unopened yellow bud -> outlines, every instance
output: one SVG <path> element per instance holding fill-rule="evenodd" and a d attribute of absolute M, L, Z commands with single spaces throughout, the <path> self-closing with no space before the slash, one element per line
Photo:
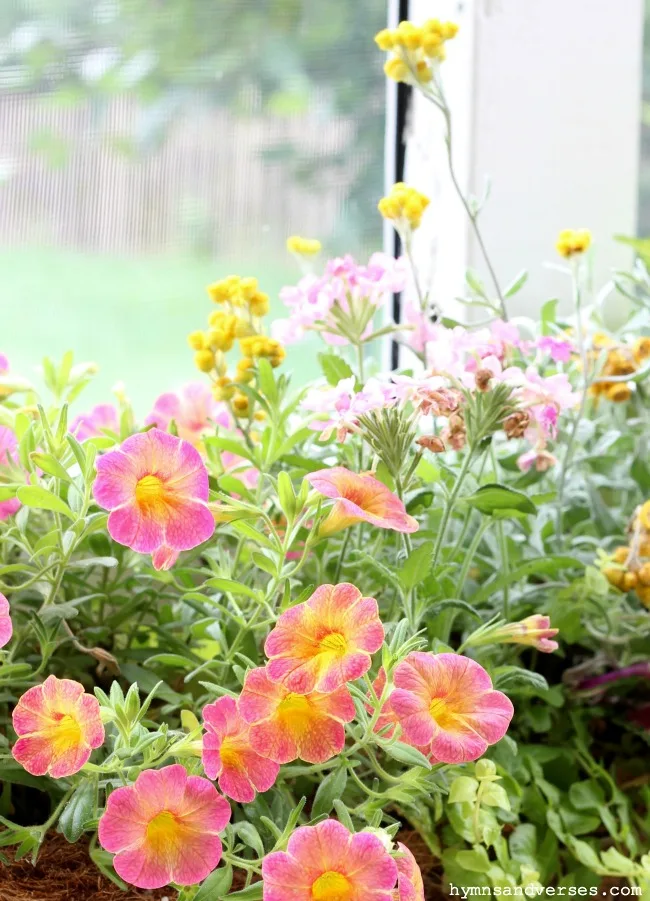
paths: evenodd
<path fill-rule="evenodd" d="M 636 340 L 633 346 L 633 352 L 635 360 L 640 363 L 650 357 L 650 337 L 644 336 Z"/>
<path fill-rule="evenodd" d="M 196 366 L 200 371 L 208 373 L 214 369 L 214 353 L 210 350 L 206 349 L 195 352 L 194 361 Z"/>
<path fill-rule="evenodd" d="M 630 398 L 632 393 L 630 387 L 625 383 L 613 383 L 606 389 L 606 396 L 608 400 L 617 403 L 626 403 Z"/>
<path fill-rule="evenodd" d="M 381 50 L 386 51 L 392 50 L 395 44 L 393 33 L 390 29 L 383 29 L 375 35 L 374 39 L 377 45 Z"/>
<path fill-rule="evenodd" d="M 265 316 L 269 311 L 270 307 L 270 303 L 268 294 L 258 291 L 249 299 L 249 307 L 253 315 L 259 317 Z"/>
<path fill-rule="evenodd" d="M 191 349 L 198 351 L 205 349 L 206 344 L 205 339 L 204 333 L 201 331 L 194 331 L 188 335 L 188 343 Z"/>
<path fill-rule="evenodd" d="M 221 329 L 211 329 L 208 333 L 207 338 L 209 346 L 213 349 L 225 352 L 229 351 L 233 347 L 234 340 L 233 336 Z"/>
<path fill-rule="evenodd" d="M 559 235 L 556 244 L 556 248 L 559 254 L 565 258 L 569 258 L 575 255 L 584 253 L 590 247 L 592 238 L 591 233 L 588 229 L 580 229 L 576 230 L 570 229 L 565 229 Z"/>
<path fill-rule="evenodd" d="M 238 392 L 232 399 L 232 405 L 235 412 L 238 416 L 243 417 L 247 416 L 249 412 L 249 400 L 247 396 Z"/>
<path fill-rule="evenodd" d="M 311 239 L 305 238 L 295 235 L 287 237 L 286 245 L 288 250 L 293 253 L 304 256 L 313 256 L 319 253 L 322 247 L 321 242 L 316 239 Z"/>
<path fill-rule="evenodd" d="M 231 399 L 235 395 L 236 388 L 231 379 L 226 376 L 220 376 L 215 382 L 212 389 L 215 400 L 220 401 Z"/>
<path fill-rule="evenodd" d="M 385 62 L 384 69 L 386 76 L 397 82 L 408 82 L 409 70 L 406 64 L 401 59 L 394 57 Z"/>

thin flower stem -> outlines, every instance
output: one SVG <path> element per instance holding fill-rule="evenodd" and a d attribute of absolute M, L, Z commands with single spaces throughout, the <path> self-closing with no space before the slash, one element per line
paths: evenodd
<path fill-rule="evenodd" d="M 439 556 L 445 541 L 448 525 L 465 478 L 469 471 L 473 458 L 473 451 L 469 449 L 464 459 L 456 481 L 450 493 L 445 505 L 433 554 L 432 568 L 435 568 L 439 561 Z"/>
<path fill-rule="evenodd" d="M 473 561 L 485 533 L 490 524 L 490 521 L 486 516 L 479 525 L 475 533 L 465 556 L 457 584 L 456 589 L 455 597 L 460 598 L 466 580 Z"/>

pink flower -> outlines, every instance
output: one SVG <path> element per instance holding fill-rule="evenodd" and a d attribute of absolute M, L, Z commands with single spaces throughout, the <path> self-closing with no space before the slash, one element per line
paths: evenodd
<path fill-rule="evenodd" d="M 323 763 L 342 752 L 345 742 L 344 724 L 352 721 L 355 715 L 355 706 L 349 690 L 342 686 L 329 693 L 312 692 L 305 694 L 292 693 L 282 685 L 271 681 L 265 668 L 256 668 L 248 672 L 239 700 L 239 708 L 242 716 L 250 725 L 250 744 L 258 753 L 281 765 L 299 758 L 309 763 Z"/>
<path fill-rule="evenodd" d="M 104 742 L 104 730 L 100 717 L 99 703 L 94 697 L 84 692 L 83 686 L 78 682 L 50 675 L 42 684 L 30 688 L 22 695 L 13 711 L 12 717 L 14 729 L 19 737 L 12 750 L 12 755 L 30 774 L 38 776 L 48 774 L 54 778 L 63 778 L 78 772 L 88 760 L 93 749 L 97 748 Z"/>
<path fill-rule="evenodd" d="M 320 534 L 325 537 L 359 522 L 366 522 L 378 527 L 404 533 L 411 533 L 417 531 L 419 527 L 417 520 L 408 514 L 402 501 L 381 482 L 369 474 L 356 474 L 343 467 L 333 467 L 308 474 L 306 478 L 315 490 L 327 498 L 336 500 L 329 514 L 320 527 Z"/>
<path fill-rule="evenodd" d="M 377 601 L 373 598 L 363 597 L 357 587 L 348 582 L 335 585 L 321 585 L 307 601 L 290 608 L 281 614 L 274 628 L 266 639 L 265 652 L 269 658 L 267 673 L 271 681 L 281 683 L 291 692 L 307 694 L 313 691 L 332 692 L 347 682 L 361 678 L 370 668 L 372 655 L 381 647 L 384 639 L 384 629 L 379 618 Z"/>
<path fill-rule="evenodd" d="M 253 801 L 257 792 L 265 792 L 275 783 L 279 770 L 278 764 L 257 754 L 251 741 L 249 724 L 240 716 L 237 701 L 229 697 L 221 697 L 215 702 L 202 708 L 206 733 L 203 739 L 203 762 L 206 775 L 211 779 L 218 779 L 220 787 L 224 794 L 241 803 L 249 803 Z"/>
<path fill-rule="evenodd" d="M 99 822 L 98 835 L 102 848 L 115 854 L 113 865 L 118 875 L 127 882 L 139 888 L 148 889 L 160 888 L 172 882 L 181 885 L 193 885 L 205 879 L 218 864 L 222 855 L 222 844 L 217 834 L 225 829 L 231 814 L 230 805 L 207 779 L 197 776 L 189 776 L 183 766 L 177 764 L 140 773 L 133 785 L 118 788 L 109 796 L 106 809 Z"/>
<path fill-rule="evenodd" d="M 397 859 L 398 877 L 398 892 L 396 901 L 425 901 L 424 886 L 421 872 L 415 858 L 410 850 L 403 843 L 398 843 L 398 848 L 402 856 Z"/>
<path fill-rule="evenodd" d="M 0 375 L 1 375 L 9 371 L 10 366 L 9 361 L 5 354 L 0 353 Z"/>
<path fill-rule="evenodd" d="M 11 471 L 12 465 L 18 466 L 18 443 L 15 435 L 12 430 L 5 426 L 0 426 L 0 473 L 6 469 L 7 471 L 7 479 L 12 482 L 15 481 L 14 475 Z M 16 498 L 11 498 L 0 502 L 0 521 L 5 519 L 17 512 L 21 505 L 20 501 Z"/>
<path fill-rule="evenodd" d="M 489 675 L 479 664 L 469 658 L 451 653 L 436 654 L 412 652 L 396 667 L 394 675 L 395 689 L 390 697 L 391 706 L 397 717 L 407 739 L 418 747 L 429 746 L 432 760 L 445 763 L 461 763 L 477 759 L 485 752 L 488 746 L 497 742 L 505 735 L 514 711 L 511 701 L 502 693 L 493 689 Z"/>
<path fill-rule="evenodd" d="M 102 436 L 107 431 L 119 434 L 120 430 L 119 415 L 115 406 L 111 404 L 98 404 L 88 413 L 77 415 L 70 426 L 70 432 L 81 442 L 90 438 Z"/>
<path fill-rule="evenodd" d="M 114 540 L 139 552 L 154 554 L 154 564 L 168 565 L 174 553 L 196 547 L 208 539 L 214 533 L 215 521 L 207 506 L 208 494 L 208 474 L 197 450 L 189 442 L 155 429 L 134 435 L 125 440 L 118 450 L 108 452 L 97 460 L 97 476 L 93 488 L 95 499 L 99 505 L 111 511 L 108 521 L 108 530 Z"/>
<path fill-rule="evenodd" d="M 10 606 L 6 597 L 0 592 L 0 648 L 4 647 L 11 639 L 13 632 L 13 626 L 10 614 Z"/>
<path fill-rule="evenodd" d="M 559 629 L 551 628 L 550 617 L 538 614 L 534 614 L 518 622 L 504 625 L 493 633 L 492 638 L 502 643 L 513 643 L 532 646 L 543 652 L 548 653 L 554 652 L 559 646 L 557 642 L 552 640 L 558 633 Z"/>
<path fill-rule="evenodd" d="M 563 339 L 553 336 L 541 336 L 537 339 L 536 346 L 543 353 L 549 355 L 554 362 L 561 362 L 565 363 L 570 361 L 572 353 L 574 349 L 573 345 L 569 340 Z"/>
<path fill-rule="evenodd" d="M 289 839 L 286 852 L 280 851 L 267 854 L 262 863 L 264 901 L 392 901 L 392 892 L 398 876 L 397 866 L 378 837 L 367 832 L 352 834 L 339 822 L 329 819 L 315 825 L 298 828 Z"/>
<path fill-rule="evenodd" d="M 215 401 L 208 386 L 200 382 L 186 384 L 177 392 L 170 392 L 160 395 L 155 402 L 153 410 L 145 419 L 145 424 L 154 425 L 167 432 L 172 421 L 175 423 L 178 436 L 188 441 L 196 447 L 200 446 L 205 432 L 214 431 L 215 425 L 220 425 L 227 429 L 231 427 L 230 417 L 225 405 Z"/>
<path fill-rule="evenodd" d="M 551 453 L 545 449 L 537 447 L 526 452 L 519 456 L 517 460 L 517 466 L 523 472 L 527 472 L 534 466 L 538 472 L 544 472 L 558 463 L 558 459 Z"/>

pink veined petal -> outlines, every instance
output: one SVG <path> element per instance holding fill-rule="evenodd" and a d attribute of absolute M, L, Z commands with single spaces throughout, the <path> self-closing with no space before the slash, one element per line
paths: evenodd
<path fill-rule="evenodd" d="M 98 828 L 99 841 L 104 849 L 113 853 L 126 849 L 137 847 L 144 839 L 149 818 L 143 808 L 139 797 L 132 785 L 119 788 L 112 792 L 108 799 L 106 809 L 99 821 Z"/>
<path fill-rule="evenodd" d="M 314 687 L 319 692 L 328 693 L 333 691 L 345 683 L 359 679 L 371 668 L 371 657 L 366 653 L 361 652 L 349 654 L 333 663 L 323 670 Z M 289 678 L 285 683 L 289 685 Z"/>
<path fill-rule="evenodd" d="M 253 750 L 246 750 L 242 755 L 246 771 L 253 785 L 258 792 L 266 792 L 275 784 L 279 771 L 279 765 L 276 763 L 261 756 Z"/>
<path fill-rule="evenodd" d="M 96 463 L 97 474 L 93 486 L 93 494 L 97 503 L 106 509 L 111 510 L 128 503 L 134 498 L 136 485 L 138 477 L 133 461 L 120 450 L 115 450 L 98 457 Z"/>
<path fill-rule="evenodd" d="M 167 885 L 172 880 L 172 854 L 176 857 L 176 849 L 170 847 L 166 859 L 160 859 L 146 843 L 138 849 L 119 851 L 113 859 L 113 866 L 117 874 L 126 882 L 143 889 L 156 889 Z"/>
<path fill-rule="evenodd" d="M 314 619 L 313 611 L 308 608 L 306 602 L 290 608 L 282 613 L 275 626 L 266 639 L 264 648 L 266 656 L 271 657 L 293 651 L 298 640 L 308 631 L 309 625 Z"/>
<path fill-rule="evenodd" d="M 183 440 L 179 448 L 177 470 L 170 476 L 167 485 L 176 493 L 191 496 L 197 500 L 207 501 L 209 494 L 209 483 L 207 470 L 199 453 L 188 441 Z"/>
<path fill-rule="evenodd" d="M 12 756 L 30 775 L 41 776 L 46 774 L 52 760 L 53 749 L 51 741 L 47 737 L 40 735 L 31 735 L 17 740 L 12 749 Z"/>
<path fill-rule="evenodd" d="M 404 689 L 395 688 L 390 696 L 390 705 L 400 724 L 408 741 L 418 746 L 427 745 L 431 743 L 435 730 L 434 721 L 425 702 L 423 702 L 422 697 Z"/>
<path fill-rule="evenodd" d="M 271 719 L 252 725 L 250 731 L 250 738 L 252 746 L 260 755 L 279 764 L 286 764 L 298 758 L 298 748 L 295 737 L 288 729 L 284 728 L 275 720 Z"/>
<path fill-rule="evenodd" d="M 164 543 L 175 550 L 189 550 L 201 544 L 212 536 L 216 526 L 214 517 L 204 502 L 187 498 L 174 500 L 173 509 L 168 513 L 164 526 L 165 536 Z"/>
<path fill-rule="evenodd" d="M 327 819 L 312 827 L 299 827 L 290 837 L 287 849 L 289 854 L 298 859 L 303 864 L 321 873 L 329 870 L 336 869 L 345 861 L 350 849 L 352 836 L 345 826 L 333 819 Z"/>
<path fill-rule="evenodd" d="M 58 679 L 53 675 L 49 675 L 42 685 L 42 693 L 45 704 L 51 709 L 56 709 L 61 707 L 61 705 L 74 709 L 84 692 L 83 686 L 78 681 L 67 679 Z"/>
<path fill-rule="evenodd" d="M 299 757 L 306 762 L 314 764 L 323 763 L 340 753 L 345 745 L 345 731 L 343 725 L 338 721 L 323 717 L 313 719 L 309 731 L 302 735 L 299 744 Z"/>
<path fill-rule="evenodd" d="M 49 770 L 49 774 L 54 778 L 63 778 L 72 775 L 80 770 L 89 759 L 91 754 L 91 749 L 89 745 L 85 743 L 80 744 L 71 748 L 64 754 L 53 758 Z"/>
<path fill-rule="evenodd" d="M 202 760 L 205 773 L 208 778 L 214 780 L 220 776 L 223 768 L 220 752 L 222 741 L 220 737 L 211 732 L 207 732 L 203 737 L 202 742 Z"/>
<path fill-rule="evenodd" d="M 238 703 L 239 712 L 247 723 L 256 723 L 271 715 L 286 692 L 282 686 L 271 681 L 265 668 L 260 667 L 252 670 L 247 674 Z"/>
<path fill-rule="evenodd" d="M 235 766 L 223 767 L 219 780 L 219 786 L 222 792 L 226 795 L 239 803 L 251 803 L 254 799 L 256 795 L 256 791 L 246 770 Z"/>
<path fill-rule="evenodd" d="M 162 570 L 165 571 L 171 569 L 178 559 L 180 552 L 171 548 L 166 545 L 162 545 L 152 553 L 152 566 L 158 571 Z"/>
<path fill-rule="evenodd" d="M 13 632 L 13 625 L 11 617 L 9 604 L 5 596 L 0 593 L 0 648 L 4 647 L 11 639 Z"/>
<path fill-rule="evenodd" d="M 458 717 L 468 728 L 473 730 L 490 744 L 494 744 L 504 736 L 514 713 L 514 708 L 509 698 L 501 692 L 495 690 L 491 690 L 476 696 L 472 709 L 468 710 L 463 705 L 459 709 Z"/>
<path fill-rule="evenodd" d="M 291 855 L 284 852 L 272 852 L 265 857 L 262 863 L 262 871 L 264 886 L 264 901 L 311 901 L 311 886 L 314 880 L 310 871 Z"/>
<path fill-rule="evenodd" d="M 436 728 L 431 745 L 431 754 L 439 761 L 452 764 L 473 761 L 482 756 L 488 748 L 488 743 L 479 735 L 470 731 L 453 731 Z"/>
<path fill-rule="evenodd" d="M 206 878 L 218 865 L 222 856 L 222 843 L 218 836 L 211 834 L 205 835 L 192 831 L 183 836 L 180 852 L 172 870 L 172 877 L 174 882 L 181 885 L 194 885 Z"/>
<path fill-rule="evenodd" d="M 100 707 L 99 703 L 95 697 L 89 694 L 84 694 L 80 699 L 78 703 L 76 718 L 83 727 L 84 733 L 84 738 L 93 749 L 99 747 L 104 742 L 105 732 L 100 717 Z"/>
<path fill-rule="evenodd" d="M 185 822 L 194 829 L 205 834 L 209 832 L 218 833 L 224 830 L 231 817 L 231 809 L 229 804 L 223 796 L 219 794 L 214 785 L 204 778 L 197 776 L 188 776 L 182 815 Z"/>
<path fill-rule="evenodd" d="M 188 779 L 187 771 L 181 764 L 174 764 L 157 770 L 144 770 L 138 776 L 134 784 L 134 788 L 144 809 L 148 811 L 149 819 L 165 809 L 175 814 L 185 813 L 185 796 Z"/>
<path fill-rule="evenodd" d="M 319 710 L 323 711 L 327 715 L 336 719 L 344 723 L 348 723 L 352 721 L 356 715 L 356 711 L 353 699 L 348 688 L 344 686 L 341 686 L 331 693 L 315 696 L 314 701 Z"/>
<path fill-rule="evenodd" d="M 124 506 L 117 508 L 110 513 L 108 520 L 108 530 L 111 537 L 119 543 L 142 553 L 152 553 L 165 543 L 164 523 L 151 515 L 151 510 L 144 511 L 133 501 Z"/>
<path fill-rule="evenodd" d="M 362 832 L 352 836 L 349 848 L 346 855 L 344 873 L 362 882 L 365 890 L 370 892 L 391 890 L 397 881 L 398 875 L 397 864 L 387 852 L 378 837 L 366 832 Z"/>
<path fill-rule="evenodd" d="M 267 664 L 266 670 L 270 680 L 282 683 L 288 691 L 299 694 L 307 694 L 315 689 L 319 680 L 320 662 L 318 657 L 313 657 L 306 660 L 302 658 L 295 658 L 283 657 L 270 660 Z"/>
<path fill-rule="evenodd" d="M 399 901 L 425 901 L 423 880 L 420 869 L 411 851 L 403 843 L 398 843 L 398 848 L 403 856 L 396 860 L 398 871 Z"/>

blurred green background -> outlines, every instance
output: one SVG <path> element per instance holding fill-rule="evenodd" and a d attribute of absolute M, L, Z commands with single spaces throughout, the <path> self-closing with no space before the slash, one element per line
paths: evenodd
<path fill-rule="evenodd" d="M 290 232 L 320 238 L 329 254 L 349 251 L 361 257 L 381 247 L 381 224 L 375 205 L 383 190 L 384 83 L 381 58 L 371 38 L 386 23 L 386 0 L 167 0 L 163 5 L 145 0 L 6 0 L 0 7 L 0 312 L 3 350 L 15 370 L 37 381 L 36 367 L 44 354 L 56 357 L 71 348 L 77 361 L 96 360 L 101 372 L 78 403 L 79 409 L 108 398 L 113 384 L 122 380 L 139 413 L 146 413 L 157 395 L 196 377 L 186 333 L 203 326 L 212 307 L 204 285 L 232 272 L 257 276 L 274 303 L 271 318 L 285 312 L 276 293 L 301 275 L 283 247 Z M 300 380 L 315 373 L 315 341 L 290 348 L 286 366 Z"/>

